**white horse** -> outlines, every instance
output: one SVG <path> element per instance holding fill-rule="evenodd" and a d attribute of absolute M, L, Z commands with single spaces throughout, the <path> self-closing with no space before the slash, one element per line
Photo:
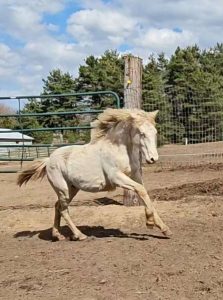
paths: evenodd
<path fill-rule="evenodd" d="M 71 219 L 68 210 L 68 205 L 79 190 L 90 192 L 108 191 L 117 187 L 121 187 L 130 190 L 135 191 L 144 202 L 147 221 L 146 225 L 150 227 L 157 226 L 165 236 L 171 236 L 171 231 L 163 222 L 159 216 L 152 203 L 142 182 L 140 171 L 139 150 L 144 154 L 147 163 L 153 163 L 158 160 L 156 141 L 157 132 L 155 128 L 155 118 L 158 111 L 148 113 L 142 110 L 134 109 L 108 109 L 99 115 L 97 120 L 92 123 L 94 127 L 91 140 L 89 144 L 78 146 L 67 146 L 56 149 L 49 158 L 36 161 L 27 169 L 23 171 L 19 174 L 17 184 L 20 186 L 31 179 L 36 180 L 47 175 L 49 182 L 57 194 L 58 200 L 55 205 L 55 215 L 54 224 L 52 230 L 52 238 L 58 240 L 63 240 L 64 236 L 60 232 L 60 221 L 62 216 L 72 231 L 74 240 L 83 240 L 87 238 L 75 225 Z"/>

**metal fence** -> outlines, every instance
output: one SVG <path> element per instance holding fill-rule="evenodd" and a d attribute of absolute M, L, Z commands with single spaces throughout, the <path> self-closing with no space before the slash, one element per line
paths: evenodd
<path fill-rule="evenodd" d="M 159 136 L 159 152 L 160 156 L 159 163 L 162 167 L 172 167 L 180 165 L 190 166 L 211 163 L 223 163 L 223 96 L 217 93 L 215 95 L 205 94 L 200 91 L 194 91 L 184 88 L 167 87 L 165 90 L 156 89 L 156 94 L 153 90 L 144 97 L 143 108 L 147 111 L 159 109 L 157 124 Z M 7 118 L 18 118 L 20 127 L 13 130 L 11 132 L 31 133 L 36 132 L 57 132 L 66 131 L 79 132 L 79 137 L 83 131 L 91 131 L 90 123 L 92 119 L 96 118 L 97 114 L 103 111 L 106 106 L 92 107 L 91 97 L 109 97 L 113 99 L 110 103 L 111 107 L 120 108 L 120 99 L 116 93 L 109 91 L 103 91 L 99 92 L 52 95 L 8 97 L 0 97 L 0 100 L 17 101 L 18 110 L 16 114 L 1 114 L 0 119 Z M 21 168 L 24 161 L 31 161 L 36 158 L 49 156 L 55 148 L 70 144 L 67 141 L 63 142 L 54 141 L 50 143 L 27 145 L 0 145 L 0 149 L 5 148 L 5 153 L 0 152 L 0 172 L 13 172 L 17 171 Z M 57 97 L 78 97 L 80 105 L 71 111 L 50 112 L 40 113 L 23 113 L 22 106 L 22 101 L 29 99 L 34 99 L 55 98 Z M 72 115 L 82 117 L 84 121 L 88 120 L 88 124 L 81 123 L 76 126 L 61 126 L 50 128 L 23 128 L 23 119 L 27 117 L 42 118 L 57 116 L 62 117 Z M 71 144 L 82 144 L 87 141 L 80 140 L 80 139 Z M 16 169 L 14 168 L 17 163 Z"/>
<path fill-rule="evenodd" d="M 78 131 L 79 137 L 84 130 L 90 132 L 91 127 L 90 122 L 107 107 L 108 102 L 110 107 L 120 108 L 120 101 L 119 97 L 115 92 L 109 91 L 101 91 L 97 92 L 74 93 L 34 96 L 0 97 L 0 103 L 3 101 L 17 101 L 17 112 L 13 114 L 0 114 L 0 119 L 9 118 L 14 118 L 18 120 L 19 127 L 11 129 L 9 133 L 19 132 L 23 135 L 29 133 L 31 134 L 39 132 L 57 132 L 58 136 L 62 132 L 69 131 L 73 132 Z M 23 143 L 18 145 L 16 144 L 0 144 L 0 149 L 5 149 L 4 153 L 0 151 L 0 173 L 13 173 L 19 171 L 22 167 L 24 161 L 31 161 L 36 158 L 49 156 L 52 151 L 58 147 L 73 144 L 82 144 L 87 141 L 78 140 L 72 143 L 68 143 L 63 141 L 50 143 L 26 145 L 23 138 Z M 37 113 L 38 112 L 27 113 L 23 112 L 22 105 L 23 100 L 37 99 L 40 103 L 44 99 L 57 99 L 62 97 L 78 98 L 76 107 L 70 111 L 64 111 Z M 55 116 L 59 117 L 72 116 L 79 116 L 79 124 L 76 126 L 61 126 L 49 128 L 45 127 L 37 128 L 24 128 L 24 124 L 23 120 L 26 118 L 38 118 L 53 117 Z M 98 97 L 100 101 L 97 101 L 97 105 L 92 106 L 92 97 Z M 0 133 L 4 133 L 6 132 L 0 129 Z"/>
<path fill-rule="evenodd" d="M 213 94 L 200 91 L 193 91 L 188 88 L 178 88 L 170 86 L 165 88 L 165 90 L 156 89 L 155 95 L 154 90 L 144 98 L 143 107 L 146 111 L 159 110 L 157 124 L 159 135 L 159 141 L 160 165 L 165 166 L 172 167 L 176 164 L 185 165 L 197 165 L 211 163 L 223 163 L 223 95 L 217 92 Z"/>

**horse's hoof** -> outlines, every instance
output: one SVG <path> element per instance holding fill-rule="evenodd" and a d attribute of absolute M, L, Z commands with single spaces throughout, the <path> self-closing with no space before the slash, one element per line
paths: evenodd
<path fill-rule="evenodd" d="M 79 241 L 82 241 L 87 239 L 89 237 L 84 234 L 81 234 L 78 238 Z"/>
<path fill-rule="evenodd" d="M 81 234 L 77 236 L 73 235 L 73 237 L 72 235 L 70 239 L 73 241 L 82 241 L 87 239 L 87 236 L 83 234 Z"/>
<path fill-rule="evenodd" d="M 172 238 L 171 237 L 173 234 L 169 228 L 165 229 L 167 230 L 162 231 L 163 235 L 168 238 Z"/>
<path fill-rule="evenodd" d="M 148 229 L 153 229 L 155 225 L 153 222 L 147 222 L 146 225 Z"/>
<path fill-rule="evenodd" d="M 56 234 L 58 235 L 53 235 L 52 238 L 52 242 L 63 241 L 67 240 L 66 239 L 66 237 L 60 234 Z"/>

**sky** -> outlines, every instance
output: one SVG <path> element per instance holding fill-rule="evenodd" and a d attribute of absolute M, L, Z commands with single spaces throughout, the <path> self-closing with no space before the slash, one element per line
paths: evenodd
<path fill-rule="evenodd" d="M 178 46 L 183 47 L 196 44 L 202 49 L 212 47 L 218 42 L 222 42 L 223 22 L 223 0 L 113 0 L 109 1 L 95 0 L 0 0 L 0 96 L 37 95 L 42 91 L 42 79 L 47 77 L 51 70 L 58 68 L 65 72 L 70 72 L 73 76 L 77 76 L 79 66 L 84 64 L 85 58 L 90 55 L 100 56 L 106 49 L 117 49 L 121 54 L 130 53 L 142 57 L 145 61 L 151 53 L 157 54 L 163 52 L 169 57 Z"/>

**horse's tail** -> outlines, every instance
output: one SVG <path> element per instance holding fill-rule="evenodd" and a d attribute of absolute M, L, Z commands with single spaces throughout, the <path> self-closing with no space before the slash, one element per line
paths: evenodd
<path fill-rule="evenodd" d="M 35 180 L 42 179 L 46 174 L 46 164 L 49 159 L 50 158 L 46 158 L 41 160 L 37 160 L 27 169 L 26 169 L 19 174 L 17 180 L 17 185 L 22 186 L 23 182 L 24 183 L 26 184 L 29 180 Z"/>

